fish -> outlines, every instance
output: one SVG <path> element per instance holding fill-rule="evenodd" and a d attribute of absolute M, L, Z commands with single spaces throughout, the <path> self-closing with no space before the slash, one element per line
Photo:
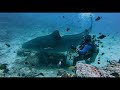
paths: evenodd
<path fill-rule="evenodd" d="M 119 64 L 120 62 L 120 58 L 118 62 Z"/>
<path fill-rule="evenodd" d="M 61 66 L 62 62 L 60 60 L 57 65 L 59 68 Z"/>
<path fill-rule="evenodd" d="M 69 31 L 70 29 L 71 28 L 67 28 L 66 31 Z"/>
<path fill-rule="evenodd" d="M 102 33 L 99 33 L 100 36 Z"/>
<path fill-rule="evenodd" d="M 10 44 L 6 43 L 5 45 L 8 47 L 10 47 Z"/>
<path fill-rule="evenodd" d="M 75 66 L 72 66 L 68 67 L 69 70 L 71 70 L 75 69 Z"/>
<path fill-rule="evenodd" d="M 101 53 L 101 55 L 104 55 L 106 53 Z"/>
<path fill-rule="evenodd" d="M 102 35 L 96 38 L 102 39 L 106 37 L 107 36 L 102 34 Z"/>
<path fill-rule="evenodd" d="M 98 16 L 95 20 L 95 21 L 99 21 L 102 17 Z"/>
<path fill-rule="evenodd" d="M 100 64 L 100 62 L 97 63 Z"/>
<path fill-rule="evenodd" d="M 40 75 L 44 76 L 44 74 L 42 73 L 37 74 Z"/>

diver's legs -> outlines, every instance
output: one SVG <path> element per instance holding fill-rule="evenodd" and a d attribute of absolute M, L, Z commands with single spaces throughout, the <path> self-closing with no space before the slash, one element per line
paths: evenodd
<path fill-rule="evenodd" d="M 95 60 L 99 52 L 99 48 L 96 48 L 95 52 L 93 53 L 91 57 L 87 60 L 85 60 L 87 64 L 93 63 Z"/>
<path fill-rule="evenodd" d="M 76 57 L 75 57 L 73 62 L 73 66 L 75 66 L 78 60 L 79 62 L 81 60 L 80 56 Z"/>

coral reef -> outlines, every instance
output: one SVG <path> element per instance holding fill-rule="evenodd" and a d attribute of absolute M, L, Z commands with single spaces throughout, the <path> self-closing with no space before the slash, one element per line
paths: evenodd
<path fill-rule="evenodd" d="M 110 77 L 111 78 L 120 77 L 120 63 L 119 63 L 114 60 L 110 62 L 111 63 L 105 66 L 106 67 L 98 68 L 97 67 L 87 64 L 85 64 L 78 62 L 75 67 L 75 73 L 74 74 L 68 73 L 64 70 L 62 69 L 58 70 L 58 75 L 60 75 L 62 77 L 92 77 L 90 78 L 95 77 L 93 78 L 97 77 L 101 78 L 99 77 L 103 78 L 101 77 L 107 77 L 105 78 Z"/>
<path fill-rule="evenodd" d="M 82 77 L 100 77 L 100 73 L 97 69 L 96 67 L 95 69 L 95 67 L 88 64 L 79 63 L 79 61 L 76 65 L 76 72 L 77 76 Z"/>
<path fill-rule="evenodd" d="M 119 63 L 115 60 L 113 60 L 109 62 L 111 63 L 101 69 L 105 70 L 104 71 L 110 75 L 111 75 L 115 77 L 120 77 L 120 63 Z"/>

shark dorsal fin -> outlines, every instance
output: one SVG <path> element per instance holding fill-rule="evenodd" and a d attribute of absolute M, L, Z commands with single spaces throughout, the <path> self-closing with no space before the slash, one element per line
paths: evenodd
<path fill-rule="evenodd" d="M 61 37 L 58 30 L 55 31 L 51 34 L 54 39 L 59 40 L 61 39 Z"/>

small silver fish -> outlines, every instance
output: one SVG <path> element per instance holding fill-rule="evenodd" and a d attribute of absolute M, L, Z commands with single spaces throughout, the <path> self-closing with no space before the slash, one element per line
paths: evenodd
<path fill-rule="evenodd" d="M 62 63 L 60 60 L 57 66 L 60 67 Z"/>
<path fill-rule="evenodd" d="M 61 61 L 60 60 L 58 64 L 61 65 Z"/>

